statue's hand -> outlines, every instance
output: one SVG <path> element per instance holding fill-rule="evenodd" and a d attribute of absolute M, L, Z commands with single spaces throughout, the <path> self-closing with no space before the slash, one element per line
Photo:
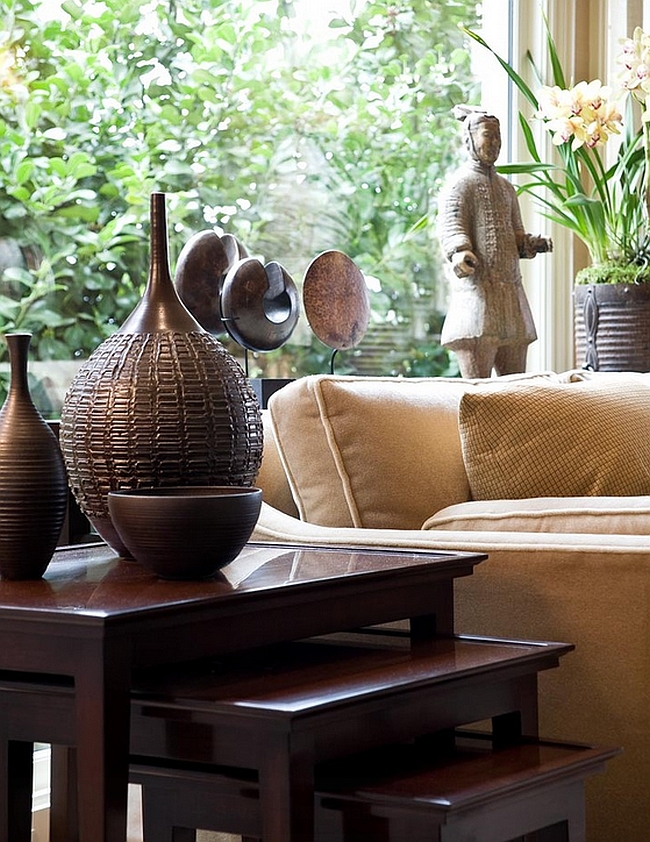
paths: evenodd
<path fill-rule="evenodd" d="M 520 256 L 524 258 L 531 258 L 540 253 L 547 253 L 553 251 L 553 244 L 551 238 L 538 235 L 527 234 L 522 245 Z"/>
<path fill-rule="evenodd" d="M 534 238 L 535 244 L 535 248 L 537 253 L 545 253 L 553 251 L 553 243 L 551 237 L 545 237 L 540 235 Z"/>
<path fill-rule="evenodd" d="M 475 254 L 468 250 L 453 253 L 451 260 L 453 271 L 457 277 L 466 277 L 474 274 L 478 264 L 478 260 Z"/>

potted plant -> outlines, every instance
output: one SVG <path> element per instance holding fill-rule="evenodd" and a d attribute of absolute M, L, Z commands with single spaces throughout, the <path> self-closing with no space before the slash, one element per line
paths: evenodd
<path fill-rule="evenodd" d="M 543 162 L 528 118 L 520 112 L 519 121 L 531 161 L 500 166 L 499 172 L 532 177 L 517 188 L 534 196 L 546 217 L 572 231 L 587 247 L 591 264 L 576 275 L 574 291 L 574 313 L 576 357 L 583 366 L 597 370 L 650 370 L 650 150 L 650 112 L 645 98 L 650 95 L 650 37 L 640 27 L 625 41 L 621 55 L 620 97 L 598 80 L 568 86 L 551 33 L 546 31 L 553 86 L 542 85 L 537 97 L 522 77 L 477 34 L 466 28 L 465 33 L 491 52 L 552 135 L 557 155 L 553 162 Z M 606 146 L 615 136 L 620 142 L 611 162 L 606 158 Z M 635 110 L 640 110 L 640 127 L 635 126 Z"/>

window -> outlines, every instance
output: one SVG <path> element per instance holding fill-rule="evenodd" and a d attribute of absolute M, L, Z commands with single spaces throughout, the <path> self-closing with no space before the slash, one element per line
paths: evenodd
<path fill-rule="evenodd" d="M 147 272 L 146 222 L 149 191 L 160 188 L 168 193 L 172 258 L 193 232 L 210 226 L 236 234 L 252 254 L 281 261 L 299 282 L 310 259 L 325 248 L 340 248 L 355 259 L 370 281 L 377 325 L 392 324 L 406 343 L 399 356 L 375 373 L 433 373 L 445 368 L 445 361 L 426 360 L 445 300 L 431 216 L 440 182 L 456 158 L 459 134 L 450 113 L 453 103 L 475 96 L 458 22 L 476 23 L 478 4 L 465 0 L 442 4 L 412 0 L 393 3 L 332 0 L 330 26 L 316 32 L 312 4 L 306 0 L 188 0 L 184 2 L 68 2 L 59 16 L 55 0 L 35 6 L 25 0 L 11 0 L 3 5 L 0 101 L 0 331 L 19 328 L 33 330 L 33 358 L 82 359 L 121 323 L 139 297 Z M 304 321 L 290 354 L 294 374 L 326 369 L 329 350 L 310 340 Z M 286 354 L 257 360 L 272 374 L 288 364 Z M 395 337 L 385 338 L 389 351 L 394 350 Z M 353 354 L 342 366 L 355 364 Z"/>

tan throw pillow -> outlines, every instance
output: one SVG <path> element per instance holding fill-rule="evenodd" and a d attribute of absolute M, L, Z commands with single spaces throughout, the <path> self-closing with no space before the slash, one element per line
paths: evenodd
<path fill-rule="evenodd" d="M 475 500 L 570 496 L 625 496 L 650 494 L 650 386 L 627 379 L 619 381 L 592 381 L 552 384 L 522 384 L 495 391 L 477 389 L 464 395 L 460 403 L 459 424 L 463 455 L 472 495 Z"/>
<path fill-rule="evenodd" d="M 264 501 L 275 508 L 294 517 L 298 517 L 298 513 L 284 469 L 278 451 L 273 428 L 268 410 L 263 410 L 262 415 L 264 434 L 264 448 L 262 462 L 254 484 L 262 488 Z"/>
<path fill-rule="evenodd" d="M 274 394 L 269 404 L 279 451 L 302 519 L 319 525 L 385 528 L 418 528 L 433 509 L 469 499 L 469 488 L 464 469 L 457 424 L 458 404 L 466 385 L 460 379 L 438 380 L 323 376 L 305 377 Z"/>
<path fill-rule="evenodd" d="M 295 381 L 273 395 L 269 407 L 278 448 L 301 519 L 320 525 L 383 528 L 418 528 L 435 509 L 469 499 L 469 487 L 463 463 L 458 428 L 458 407 L 462 394 L 477 383 L 456 378 L 407 378 L 316 375 Z M 513 380 L 493 379 L 486 388 L 499 388 Z"/>

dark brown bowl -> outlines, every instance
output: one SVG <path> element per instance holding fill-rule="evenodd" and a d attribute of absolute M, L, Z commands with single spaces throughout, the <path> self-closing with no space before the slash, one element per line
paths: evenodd
<path fill-rule="evenodd" d="M 209 577 L 236 557 L 250 537 L 259 516 L 263 493 L 260 488 L 233 486 L 188 486 L 115 491 L 108 494 L 108 505 L 113 523 L 126 547 L 136 560 L 163 579 L 197 579 Z"/>

